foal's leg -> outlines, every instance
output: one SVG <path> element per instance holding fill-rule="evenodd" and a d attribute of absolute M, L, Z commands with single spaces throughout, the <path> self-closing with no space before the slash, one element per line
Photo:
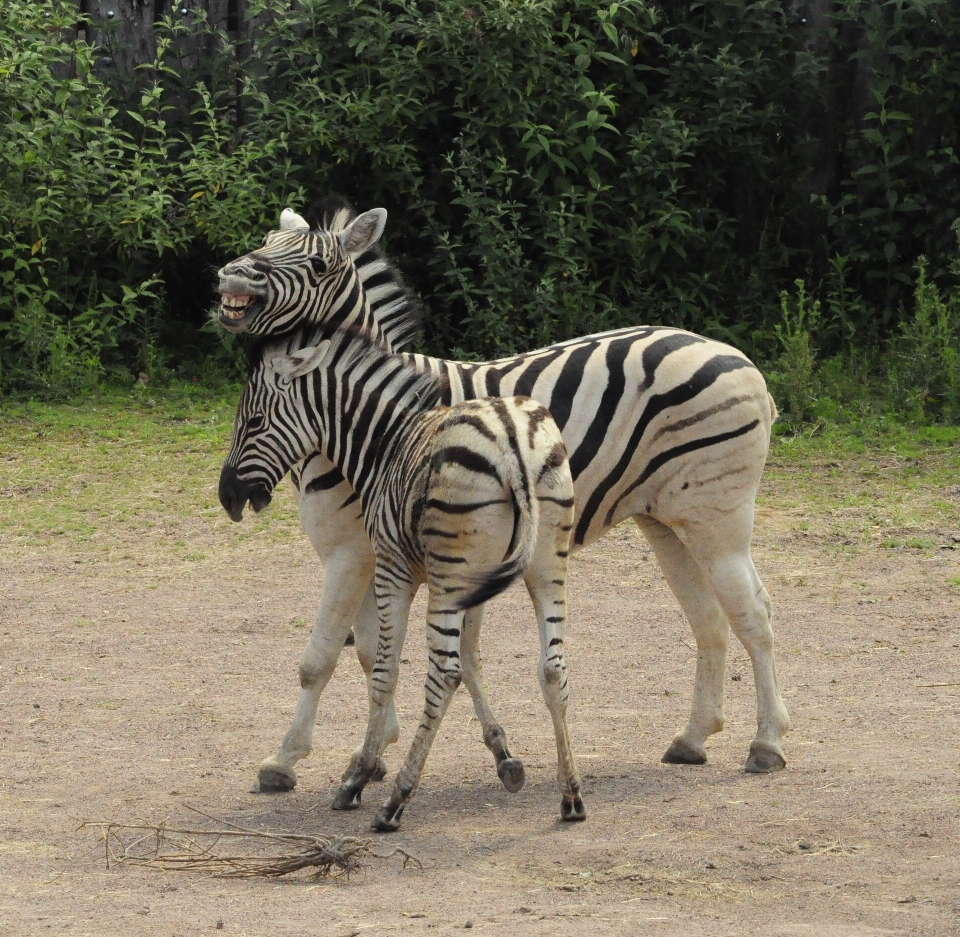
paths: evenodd
<path fill-rule="evenodd" d="M 369 697 L 373 694 L 372 676 L 377 657 L 380 623 L 375 590 L 372 580 L 354 626 L 358 659 L 365 674 Z M 387 704 L 387 714 L 383 749 L 399 740 L 400 726 L 396 712 L 394 699 L 392 695 Z M 362 744 L 353 752 L 350 764 L 340 780 L 345 781 L 356 769 L 362 749 Z M 371 780 L 379 781 L 388 773 L 386 763 L 381 753 L 376 770 Z"/>
<path fill-rule="evenodd" d="M 524 768 L 521 760 L 511 756 L 507 746 L 506 734 L 493 715 L 483 685 L 482 665 L 479 650 L 479 636 L 483 614 L 483 605 L 468 609 L 464 618 L 461 642 L 462 668 L 463 681 L 472 698 L 476 715 L 482 726 L 484 742 L 495 757 L 498 775 L 506 789 L 513 794 L 521 790 L 525 782 Z"/>
<path fill-rule="evenodd" d="M 359 756 L 351 760 L 352 769 L 345 778 L 333 801 L 332 808 L 336 810 L 349 810 L 357 808 L 360 804 L 362 790 L 375 775 L 383 748 L 398 677 L 399 655 L 404 643 L 409 612 L 417 586 L 413 581 L 398 582 L 395 569 L 378 566 L 375 576 L 376 593 L 380 620 L 380 634 L 377 658 L 371 674 L 370 710 L 366 735 Z"/>
<path fill-rule="evenodd" d="M 691 710 L 687 724 L 674 738 L 661 760 L 666 763 L 683 764 L 704 764 L 707 760 L 705 741 L 709 736 L 722 730 L 724 725 L 724 680 L 730 628 L 725 614 L 708 579 L 690 551 L 669 527 L 646 515 L 639 515 L 634 519 L 653 549 L 668 584 L 678 601 L 692 629 L 697 647 L 697 654 Z"/>
<path fill-rule="evenodd" d="M 566 821 L 580 821 L 586 818 L 580 778 L 571 747 L 566 718 L 569 692 L 563 645 L 567 615 L 566 589 L 567 559 L 573 514 L 572 484 L 570 484 L 570 499 L 562 499 L 562 492 L 553 491 L 550 498 L 540 498 L 540 520 L 537 550 L 524 578 L 537 615 L 541 648 L 538 670 L 539 682 L 553 723 L 558 753 L 558 783 L 561 795 L 561 818 Z"/>
<path fill-rule="evenodd" d="M 431 585 L 427 614 L 428 668 L 425 686 L 425 703 L 424 712 L 406 760 L 397 775 L 391 795 L 378 812 L 372 823 L 373 830 L 393 831 L 398 829 L 403 811 L 419 784 L 425 762 L 443 717 L 462 678 L 460 651 L 464 611 L 450 608 L 449 594 Z"/>

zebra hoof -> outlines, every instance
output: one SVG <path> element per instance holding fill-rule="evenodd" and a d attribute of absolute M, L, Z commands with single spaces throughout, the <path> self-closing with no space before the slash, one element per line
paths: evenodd
<path fill-rule="evenodd" d="M 577 822 L 586 820 L 586 811 L 582 799 L 578 796 L 568 797 L 564 797 L 561 803 L 561 819 L 566 822 Z"/>
<path fill-rule="evenodd" d="M 344 784 L 337 792 L 331 805 L 331 809 L 338 811 L 347 811 L 354 810 L 360 807 L 361 801 L 362 787 L 358 788 L 354 785 Z"/>
<path fill-rule="evenodd" d="M 376 831 L 383 832 L 395 832 L 400 828 L 402 815 L 404 808 L 403 804 L 395 808 L 389 801 L 380 809 L 371 824 L 371 828 Z"/>
<path fill-rule="evenodd" d="M 786 765 L 785 758 L 778 752 L 767 749 L 761 749 L 751 744 L 750 752 L 745 767 L 746 773 L 770 773 L 784 769 Z"/>
<path fill-rule="evenodd" d="M 352 628 L 348 633 L 344 642 L 344 647 L 350 646 L 354 646 L 356 643 L 355 636 Z"/>
<path fill-rule="evenodd" d="M 707 762 L 706 749 L 702 746 L 695 746 L 677 736 L 661 758 L 661 763 L 674 764 L 703 765 Z"/>
<path fill-rule="evenodd" d="M 525 774 L 524 767 L 521 760 L 516 758 L 506 758 L 497 765 L 497 772 L 499 777 L 507 791 L 511 793 L 517 793 L 523 788 L 525 781 Z"/>
<path fill-rule="evenodd" d="M 295 788 L 297 781 L 297 774 L 292 768 L 268 761 L 262 764 L 258 772 L 259 793 L 267 793 L 288 792 Z"/>

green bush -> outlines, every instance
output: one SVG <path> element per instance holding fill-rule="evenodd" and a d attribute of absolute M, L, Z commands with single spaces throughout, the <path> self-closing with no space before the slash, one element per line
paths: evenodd
<path fill-rule="evenodd" d="M 99 22 L 98 46 L 72 39 L 73 3 L 0 0 L 0 381 L 6 390 L 63 395 L 107 380 L 235 374 L 243 349 L 222 343 L 207 322 L 217 265 L 256 245 L 287 203 L 301 209 L 313 195 L 340 191 L 364 208 L 381 203 L 391 212 L 385 243 L 427 305 L 427 350 L 490 357 L 597 330 L 643 322 L 673 324 L 724 338 L 771 365 L 772 380 L 794 419 L 831 418 L 865 388 L 927 419 L 956 419 L 945 335 L 956 309 L 945 296 L 960 198 L 956 96 L 960 83 L 960 13 L 946 0 L 841 0 L 814 33 L 802 5 L 784 0 L 329 0 L 251 0 L 252 41 L 238 49 L 200 10 L 156 24 L 157 56 L 132 74 L 117 74 L 117 41 L 109 21 Z M 913 305 L 914 268 L 921 253 L 928 259 L 917 280 L 924 299 Z M 932 349 L 942 356 L 931 369 L 906 366 Z M 799 279 L 806 298 L 776 302 Z"/>
<path fill-rule="evenodd" d="M 926 259 L 921 257 L 918 263 L 912 315 L 903 317 L 899 334 L 891 340 L 889 374 L 891 397 L 896 409 L 921 422 L 929 418 L 960 423 L 960 290 L 956 289 L 945 296 L 928 280 Z M 954 269 L 960 277 L 960 259 Z"/>

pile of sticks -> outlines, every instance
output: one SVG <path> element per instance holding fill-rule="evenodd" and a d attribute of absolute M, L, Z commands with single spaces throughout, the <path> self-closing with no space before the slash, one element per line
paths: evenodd
<path fill-rule="evenodd" d="M 80 828 L 98 828 L 101 833 L 107 867 L 119 865 L 133 865 L 168 871 L 200 871 L 223 877 L 257 877 L 278 878 L 309 869 L 314 879 L 348 876 L 364 867 L 364 860 L 383 860 L 398 856 L 402 858 L 402 868 L 421 867 L 419 860 L 399 846 L 386 853 L 377 851 L 372 840 L 345 836 L 326 837 L 285 832 L 253 830 L 227 823 L 193 808 L 188 808 L 220 824 L 218 828 L 209 829 L 174 827 L 165 823 L 124 823 L 112 821 L 85 821 Z"/>

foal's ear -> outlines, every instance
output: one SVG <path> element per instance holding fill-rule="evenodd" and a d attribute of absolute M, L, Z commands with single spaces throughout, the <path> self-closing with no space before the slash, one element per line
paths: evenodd
<path fill-rule="evenodd" d="M 339 237 L 342 246 L 348 255 L 356 256 L 362 253 L 378 241 L 384 230 L 387 219 L 387 211 L 382 208 L 375 208 L 359 215 L 339 233 Z"/>
<path fill-rule="evenodd" d="M 282 386 L 289 385 L 292 381 L 309 373 L 319 367 L 325 357 L 330 345 L 330 340 L 325 340 L 314 346 L 309 346 L 287 355 L 277 355 L 271 359 L 269 369 L 275 376 L 278 384 Z"/>
<path fill-rule="evenodd" d="M 301 216 L 288 207 L 283 210 L 280 217 L 280 230 L 290 230 L 305 229 L 309 230 L 309 223 Z"/>

